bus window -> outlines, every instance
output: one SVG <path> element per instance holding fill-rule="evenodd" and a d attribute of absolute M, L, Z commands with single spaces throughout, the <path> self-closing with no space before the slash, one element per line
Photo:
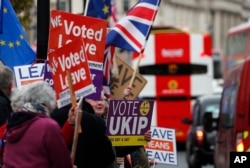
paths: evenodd
<path fill-rule="evenodd" d="M 243 32 L 233 35 L 229 36 L 226 43 L 226 55 L 229 56 L 236 54 L 238 54 L 244 52 L 246 48 L 248 36 L 248 32 Z"/>
<path fill-rule="evenodd" d="M 189 75 L 202 74 L 206 74 L 207 72 L 207 67 L 206 65 L 188 64 L 179 64 L 167 63 L 165 64 L 159 64 L 143 66 L 140 66 L 139 69 L 140 74 L 145 75 Z"/>
<path fill-rule="evenodd" d="M 213 52 L 213 61 L 214 75 L 214 79 L 221 79 L 222 77 L 222 69 L 221 60 L 221 56 L 220 52 Z"/>

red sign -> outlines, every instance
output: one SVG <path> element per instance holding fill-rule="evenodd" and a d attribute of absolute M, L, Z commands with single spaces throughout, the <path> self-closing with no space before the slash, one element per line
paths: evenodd
<path fill-rule="evenodd" d="M 171 34 L 156 34 L 155 37 L 155 47 L 156 47 L 155 51 L 156 59 L 156 63 L 169 62 L 173 62 L 173 59 L 175 63 L 178 62 L 190 62 L 190 37 L 188 34 L 180 33 L 173 33 Z"/>
<path fill-rule="evenodd" d="M 77 98 L 83 97 L 93 93 L 94 89 L 93 88 L 88 62 L 86 55 L 84 51 L 84 46 L 83 41 L 80 37 L 72 42 L 48 54 L 49 59 L 50 69 L 54 83 L 55 93 L 56 91 L 57 104 L 59 108 L 71 103 L 70 91 L 69 91 L 67 75 L 68 70 L 71 74 L 72 80 L 72 84 Z"/>
<path fill-rule="evenodd" d="M 90 17 L 83 16 L 55 10 L 52 9 L 50 17 L 50 26 L 49 41 L 48 48 L 49 52 L 61 47 L 64 45 L 69 43 L 76 38 L 81 37 L 84 41 L 85 45 L 84 49 L 86 53 L 89 60 L 103 63 L 103 58 L 105 46 L 107 26 L 107 21 L 101 19 Z"/>

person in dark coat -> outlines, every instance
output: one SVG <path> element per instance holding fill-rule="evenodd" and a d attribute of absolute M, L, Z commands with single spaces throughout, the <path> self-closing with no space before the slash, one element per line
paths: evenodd
<path fill-rule="evenodd" d="M 120 147 L 116 147 L 116 153 L 118 157 L 124 157 L 125 166 L 123 167 L 128 168 L 148 168 L 152 165 L 151 164 L 147 156 L 144 146 L 127 146 L 123 147 L 119 146 Z M 123 95 L 123 99 L 127 100 L 126 99 L 131 95 L 131 90 L 132 88 L 128 86 L 128 87 L 124 89 Z M 149 143 L 151 140 L 151 131 L 149 130 L 145 133 L 144 137 L 146 141 L 147 140 Z"/>
<path fill-rule="evenodd" d="M 11 107 L 11 103 L 9 98 L 11 94 L 12 87 L 14 76 L 14 74 L 10 68 L 6 66 L 2 65 L 0 65 L 0 137 L 2 137 L 3 133 L 4 129 L 5 131 L 6 123 L 7 119 L 9 118 L 12 111 Z"/>
<path fill-rule="evenodd" d="M 59 108 L 56 107 L 52 112 L 50 115 L 50 117 L 56 121 L 59 125 L 62 128 L 66 121 L 67 121 L 68 117 L 69 109 L 70 109 L 72 105 L 70 104 L 63 107 Z"/>
<path fill-rule="evenodd" d="M 74 164 L 79 168 L 114 168 L 115 158 L 115 153 L 112 146 L 111 142 L 106 135 L 106 128 L 105 121 L 100 117 L 95 115 L 95 111 L 85 98 L 82 103 L 82 116 L 80 125 L 81 125 L 82 132 L 78 135 L 77 146 L 75 154 L 75 160 Z M 75 123 L 75 118 L 70 116 L 65 123 L 62 129 L 63 134 L 67 145 L 71 146 L 73 141 L 74 128 L 73 126 Z M 69 110 L 69 115 L 76 113 L 77 107 L 71 107 Z M 60 109 L 53 112 L 55 113 L 60 113 Z M 55 120 L 62 118 L 55 118 L 55 116 L 60 116 L 53 114 Z"/>

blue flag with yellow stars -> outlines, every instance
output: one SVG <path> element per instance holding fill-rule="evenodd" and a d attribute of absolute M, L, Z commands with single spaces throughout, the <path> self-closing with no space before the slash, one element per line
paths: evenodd
<path fill-rule="evenodd" d="M 88 6 L 87 12 L 87 16 L 89 16 L 102 19 L 107 20 L 109 20 L 111 13 L 111 0 L 90 0 Z"/>
<path fill-rule="evenodd" d="M 4 65 L 8 66 L 12 69 L 15 69 L 12 67 L 23 65 L 30 64 L 34 62 L 36 58 L 36 54 L 35 53 L 30 46 L 28 42 L 24 31 L 21 24 L 18 19 L 14 10 L 10 2 L 10 0 L 3 0 L 3 27 L 2 34 L 0 34 L 0 60 Z"/>
<path fill-rule="evenodd" d="M 3 2 L 2 4 L 3 0 L 0 0 L 0 33 L 2 33 L 3 21 Z"/>

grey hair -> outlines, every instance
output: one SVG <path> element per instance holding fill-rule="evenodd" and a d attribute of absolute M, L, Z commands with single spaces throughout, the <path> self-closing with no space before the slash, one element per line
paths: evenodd
<path fill-rule="evenodd" d="M 10 99 L 12 108 L 15 112 L 21 109 L 24 104 L 29 103 L 36 103 L 44 106 L 49 109 L 49 114 L 56 106 L 56 99 L 54 90 L 52 88 L 47 82 L 43 81 L 39 81 L 29 84 L 25 85 L 22 87 L 14 89 Z"/>
<path fill-rule="evenodd" d="M 14 74 L 12 70 L 8 67 L 4 65 L 0 65 L 0 89 L 3 89 L 9 87 L 11 85 L 12 85 L 13 80 L 14 78 Z"/>

